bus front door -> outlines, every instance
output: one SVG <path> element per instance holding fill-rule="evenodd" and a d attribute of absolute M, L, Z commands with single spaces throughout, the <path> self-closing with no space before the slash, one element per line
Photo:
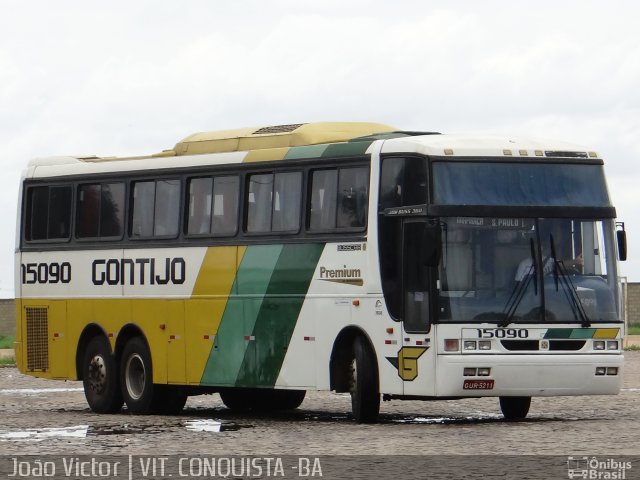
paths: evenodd
<path fill-rule="evenodd" d="M 403 381 L 404 395 L 428 396 L 435 395 L 435 341 L 431 334 L 431 320 L 434 314 L 433 293 L 436 280 L 436 268 L 430 265 L 430 261 L 425 257 L 433 246 L 423 244 L 429 241 L 425 228 L 426 223 L 423 219 L 407 218 L 402 221 L 402 308 L 403 342 L 398 355 L 398 372 Z"/>

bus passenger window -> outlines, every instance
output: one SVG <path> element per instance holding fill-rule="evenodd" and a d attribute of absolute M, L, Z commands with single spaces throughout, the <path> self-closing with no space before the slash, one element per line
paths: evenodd
<path fill-rule="evenodd" d="M 301 172 L 283 172 L 285 173 L 251 175 L 249 183 L 248 202 L 247 231 L 251 233 L 282 232 L 297 232 L 299 225 L 302 179 Z"/>
<path fill-rule="evenodd" d="M 284 232 L 285 231 L 298 231 L 299 227 L 300 209 L 302 182 L 302 176 L 300 172 L 288 172 L 275 174 L 275 192 L 273 208 L 272 227 L 272 231 Z"/>
<path fill-rule="evenodd" d="M 179 230 L 180 180 L 160 180 L 153 181 L 138 182 L 134 184 L 133 193 L 133 204 L 131 236 L 135 238 L 176 236 Z"/>
<path fill-rule="evenodd" d="M 189 206 L 187 224 L 187 234 L 194 235 L 208 234 L 210 232 L 211 220 L 212 190 L 213 183 L 212 178 L 195 178 L 190 180 L 189 185 Z"/>
<path fill-rule="evenodd" d="M 339 173 L 338 190 L 338 205 L 337 220 L 336 227 L 341 228 L 364 227 L 366 223 L 368 196 L 368 173 L 367 169 L 363 167 L 351 168 L 340 169 Z"/>
<path fill-rule="evenodd" d="M 311 182 L 311 194 L 309 214 L 309 230 L 326 230 L 335 228 L 337 189 L 337 169 L 329 170 L 317 170 L 312 173 Z"/>
<path fill-rule="evenodd" d="M 248 198 L 247 231 L 251 233 L 269 232 L 271 223 L 271 211 L 273 187 L 273 174 L 250 175 Z"/>
<path fill-rule="evenodd" d="M 176 236 L 179 229 L 180 186 L 180 180 L 162 180 L 157 182 L 156 186 L 155 205 L 154 230 L 154 236 Z"/>
<path fill-rule="evenodd" d="M 189 205 L 187 223 L 187 235 L 232 236 L 236 234 L 237 230 L 238 197 L 239 193 L 239 176 L 221 176 L 217 177 L 195 178 L 189 181 Z"/>
<path fill-rule="evenodd" d="M 67 240 L 70 235 L 70 218 L 72 194 L 71 186 L 45 186 L 43 187 L 34 187 L 28 190 L 26 229 L 25 236 L 26 240 Z"/>
<path fill-rule="evenodd" d="M 95 184 L 81 185 L 78 190 L 76 232 L 76 237 L 80 239 L 110 239 L 122 237 L 125 187 L 123 183 L 111 183 L 109 184 Z"/>
<path fill-rule="evenodd" d="M 237 230 L 238 201 L 239 193 L 239 178 L 236 176 L 224 176 L 214 178 L 213 193 L 213 206 L 211 210 L 212 218 L 211 233 L 215 236 L 232 236 L 236 234 Z"/>

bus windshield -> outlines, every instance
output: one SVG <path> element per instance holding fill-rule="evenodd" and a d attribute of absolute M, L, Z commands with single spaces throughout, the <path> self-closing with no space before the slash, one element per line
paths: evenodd
<path fill-rule="evenodd" d="M 614 228 L 611 220 L 462 217 L 442 218 L 442 237 L 443 249 L 439 270 L 439 322 L 496 322 L 500 324 L 536 322 L 580 323 L 586 325 L 593 322 L 618 321 L 620 307 L 618 281 L 615 261 Z"/>
<path fill-rule="evenodd" d="M 577 164 L 457 162 L 433 162 L 434 204 L 451 205 L 573 206 L 593 206 L 606 207 L 611 205 L 608 194 L 602 165 Z"/>

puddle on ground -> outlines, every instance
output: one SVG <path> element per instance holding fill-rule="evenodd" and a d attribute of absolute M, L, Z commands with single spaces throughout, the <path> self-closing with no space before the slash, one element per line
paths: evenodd
<path fill-rule="evenodd" d="M 233 431 L 237 431 L 243 428 L 253 428 L 253 425 L 239 424 L 232 422 L 222 422 L 217 420 L 209 419 L 202 420 L 190 420 L 159 425 L 141 425 L 131 424 L 90 426 L 88 434 L 90 436 L 118 435 L 157 434 L 164 433 L 171 430 L 184 429 L 194 432 L 205 432 L 216 433 Z"/>

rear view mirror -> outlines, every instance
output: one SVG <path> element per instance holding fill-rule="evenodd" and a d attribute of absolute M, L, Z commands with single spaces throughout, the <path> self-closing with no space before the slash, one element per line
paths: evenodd
<path fill-rule="evenodd" d="M 441 230 L 439 225 L 436 221 L 435 223 L 426 223 L 423 232 L 422 244 L 423 250 L 423 265 L 429 267 L 437 267 L 440 261 L 442 249 L 441 244 Z"/>
<path fill-rule="evenodd" d="M 616 235 L 618 250 L 619 261 L 625 261 L 627 258 L 627 244 L 626 233 L 625 229 L 624 222 L 617 222 L 616 225 L 617 230 L 616 231 Z"/>

